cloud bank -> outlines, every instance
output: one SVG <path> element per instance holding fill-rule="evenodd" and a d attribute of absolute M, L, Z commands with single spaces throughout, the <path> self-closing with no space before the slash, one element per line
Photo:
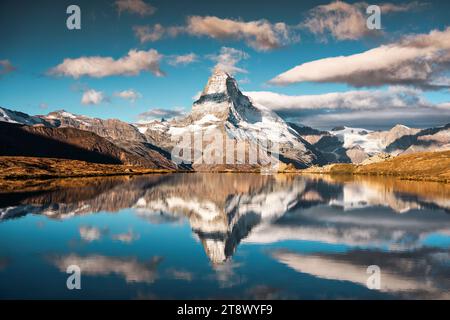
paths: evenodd
<path fill-rule="evenodd" d="M 415 90 L 398 87 L 391 87 L 388 91 L 378 90 L 366 90 L 339 92 L 315 95 L 309 95 L 293 96 L 280 94 L 272 92 L 246 92 L 246 94 L 251 97 L 253 101 L 276 111 L 303 110 L 332 109 L 365 110 L 370 109 L 376 110 L 384 106 L 388 106 L 392 108 L 406 108 L 413 105 L 421 107 L 429 107 L 434 106 L 422 97 L 419 90 Z"/>
<path fill-rule="evenodd" d="M 134 29 L 135 34 L 139 39 L 141 43 L 156 41 L 164 37 L 174 37 L 182 34 L 186 34 L 199 37 L 204 36 L 220 40 L 243 40 L 249 46 L 259 51 L 266 51 L 276 49 L 292 42 L 296 42 L 299 38 L 293 33 L 291 28 L 286 24 L 282 22 L 272 23 L 264 19 L 252 21 L 245 21 L 221 18 L 213 16 L 189 16 L 184 26 L 178 26 L 164 27 L 158 23 L 153 26 L 135 26 Z"/>
<path fill-rule="evenodd" d="M 158 108 L 154 108 L 156 109 L 151 109 L 138 115 L 137 118 L 138 122 L 142 122 L 143 123 L 154 120 L 159 120 L 163 118 L 168 119 L 185 115 L 185 111 L 181 108 L 168 109 Z"/>
<path fill-rule="evenodd" d="M 359 2 L 351 4 L 341 1 L 335 1 L 325 5 L 320 5 L 310 10 L 304 22 L 299 25 L 305 28 L 315 35 L 320 37 L 321 41 L 326 41 L 328 35 L 337 40 L 356 40 L 367 36 L 374 35 L 381 32 L 368 29 L 366 25 L 367 17 L 366 10 L 369 4 L 365 2 Z M 384 3 L 379 5 L 382 14 L 410 11 L 421 6 L 417 1 L 403 4 Z"/>
<path fill-rule="evenodd" d="M 402 87 L 392 87 L 387 90 L 364 90 L 332 93 L 316 95 L 294 96 L 284 95 L 272 92 L 245 92 L 255 104 L 264 106 L 274 111 L 287 120 L 297 122 L 322 129 L 328 129 L 340 125 L 345 125 L 355 127 L 364 127 L 370 129 L 380 129 L 389 128 L 399 123 L 414 127 L 432 127 L 438 125 L 443 125 L 450 122 L 450 103 L 435 104 L 430 102 L 422 96 L 421 91 Z"/>
<path fill-rule="evenodd" d="M 140 72 L 146 71 L 152 73 L 157 76 L 164 76 L 164 72 L 160 68 L 160 62 L 162 56 L 157 50 L 151 49 L 147 51 L 140 51 L 133 49 L 128 52 L 127 55 L 116 60 L 111 57 L 102 57 L 98 56 L 88 57 L 82 57 L 74 59 L 67 58 L 60 64 L 49 70 L 49 75 L 68 76 L 77 79 L 83 76 L 99 78 L 110 76 L 119 75 L 134 76 L 140 74 Z"/>
<path fill-rule="evenodd" d="M 123 278 L 128 283 L 152 283 L 158 278 L 157 268 L 163 258 L 159 257 L 152 257 L 149 262 L 142 262 L 134 257 L 124 258 L 120 257 L 110 257 L 99 255 L 80 256 L 75 254 L 70 254 L 66 255 L 63 255 L 51 257 L 50 260 L 61 272 L 66 272 L 67 267 L 71 265 L 78 265 L 84 274 L 92 276 L 106 276 L 114 274 Z"/>
<path fill-rule="evenodd" d="M 264 19 L 246 22 L 237 20 L 228 19 L 224 19 L 212 16 L 193 16 L 188 18 L 187 25 L 187 32 L 192 35 L 199 36 L 207 36 L 216 39 L 224 39 L 243 40 L 251 47 L 257 50 L 265 51 L 278 48 L 292 41 L 288 26 L 281 22 L 273 24 Z"/>
<path fill-rule="evenodd" d="M 434 30 L 427 34 L 408 36 L 395 43 L 385 45 L 357 54 L 321 59 L 299 65 L 279 75 L 269 82 L 278 85 L 287 85 L 300 82 L 313 82 L 344 83 L 358 87 L 367 86 L 398 85 L 411 85 L 428 89 L 435 88 L 450 87 L 449 78 L 444 74 L 450 70 L 450 26 L 443 31 Z"/>

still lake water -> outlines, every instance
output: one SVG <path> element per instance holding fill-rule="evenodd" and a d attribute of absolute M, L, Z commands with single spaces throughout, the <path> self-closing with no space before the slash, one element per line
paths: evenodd
<path fill-rule="evenodd" d="M 213 298 L 278 299 L 402 299 L 407 298 L 450 299 L 450 185 L 382 179 L 252 174 L 209 174 L 191 173 L 132 177 L 78 179 L 48 182 L 57 190 L 0 195 L 0 298 L 123 299 L 198 299 Z M 81 290 L 67 290 L 68 265 L 78 265 L 81 269 Z M 376 264 L 381 270 L 380 289 L 367 289 L 367 268 Z"/>

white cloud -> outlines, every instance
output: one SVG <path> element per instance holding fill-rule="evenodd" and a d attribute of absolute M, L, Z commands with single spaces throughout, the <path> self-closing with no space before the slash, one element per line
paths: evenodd
<path fill-rule="evenodd" d="M 194 277 L 194 274 L 191 272 L 185 270 L 181 270 L 172 268 L 167 270 L 166 271 L 170 277 L 177 280 L 192 281 Z"/>
<path fill-rule="evenodd" d="M 159 65 L 162 55 L 153 49 L 146 51 L 140 51 L 133 49 L 125 56 L 116 60 L 111 57 L 102 57 L 98 56 L 88 57 L 82 57 L 74 59 L 67 58 L 60 64 L 49 71 L 51 75 L 69 76 L 77 79 L 82 76 L 87 76 L 99 78 L 116 75 L 123 75 L 132 76 L 137 75 L 144 70 L 152 73 L 157 76 L 163 76 L 164 74 L 160 69 L 160 65 Z"/>
<path fill-rule="evenodd" d="M 135 34 L 141 42 L 156 41 L 160 39 L 164 36 L 169 36 L 174 37 L 181 34 L 188 34 L 194 36 L 206 36 L 214 39 L 225 40 L 243 40 L 251 47 L 260 51 L 265 51 L 275 49 L 283 46 L 292 42 L 297 42 L 300 38 L 292 32 L 292 28 L 282 22 L 276 23 L 271 23 L 266 20 L 244 21 L 220 18 L 213 16 L 189 16 L 184 26 L 178 26 L 164 27 L 159 24 L 154 25 L 153 27 L 147 26 L 134 27 Z"/>
<path fill-rule="evenodd" d="M 433 106 L 421 96 L 419 90 L 413 90 L 401 87 L 393 87 L 386 91 L 380 90 L 362 90 L 356 91 L 338 92 L 316 95 L 309 95 L 293 96 L 280 94 L 272 92 L 245 92 L 256 103 L 277 111 L 289 110 L 345 109 L 354 110 L 377 109 L 388 106 L 392 108 L 406 108 L 412 105 L 423 107 Z"/>
<path fill-rule="evenodd" d="M 438 108 L 447 109 L 449 109 L 450 111 L 450 102 L 443 102 L 445 103 L 441 103 L 437 105 Z"/>
<path fill-rule="evenodd" d="M 369 34 L 370 30 L 366 26 L 366 19 L 359 5 L 354 5 L 339 1 L 336 1 L 329 4 L 318 6 L 309 11 L 308 17 L 302 25 L 314 34 L 323 36 L 328 32 L 334 37 L 339 40 L 353 40 L 358 39 Z M 322 40 L 326 40 L 325 36 Z"/>
<path fill-rule="evenodd" d="M 190 64 L 198 61 L 198 56 L 194 53 L 188 53 L 190 54 L 180 55 L 174 55 L 169 57 L 170 59 L 168 63 L 173 66 L 184 65 Z"/>
<path fill-rule="evenodd" d="M 128 89 L 130 90 L 126 90 L 114 93 L 114 96 L 124 99 L 130 100 L 131 102 L 135 102 L 137 99 L 142 97 L 142 95 L 138 92 L 132 89 Z"/>
<path fill-rule="evenodd" d="M 129 230 L 128 232 L 124 233 L 116 234 L 112 235 L 113 240 L 117 240 L 124 243 L 130 243 L 140 238 L 140 235 L 133 232 L 133 230 Z"/>
<path fill-rule="evenodd" d="M 144 2 L 143 0 L 115 0 L 115 4 L 120 15 L 123 12 L 128 12 L 136 14 L 143 16 L 149 16 L 155 13 L 156 9 L 156 8 L 149 4 Z"/>
<path fill-rule="evenodd" d="M 147 25 L 135 26 L 133 28 L 135 35 L 140 41 L 142 43 L 150 42 L 154 42 L 159 40 L 165 37 L 175 37 L 180 34 L 188 32 L 187 31 L 186 27 L 174 26 L 169 27 L 165 27 L 160 24 L 156 24 L 152 26 Z"/>
<path fill-rule="evenodd" d="M 105 98 L 103 92 L 94 90 L 95 89 L 90 89 L 86 91 L 83 94 L 81 101 L 82 104 L 87 105 L 91 104 L 96 105 L 97 105 L 103 102 Z"/>
<path fill-rule="evenodd" d="M 398 124 L 402 124 L 410 127 L 423 128 L 427 128 L 441 126 L 448 124 L 450 117 L 450 108 L 443 110 L 437 107 L 423 108 L 412 107 L 406 110 L 387 108 L 381 108 L 377 110 L 364 110 L 348 112 L 335 112 L 319 114 L 303 115 L 299 116 L 296 121 L 315 128 L 322 129 L 330 129 L 336 126 L 344 125 L 351 127 L 361 127 L 369 129 L 389 129 Z"/>
<path fill-rule="evenodd" d="M 141 43 L 157 41 L 163 37 L 166 31 L 162 25 L 160 24 L 156 24 L 152 27 L 148 26 L 134 26 L 133 29 L 135 33 L 135 34 L 139 39 Z"/>
<path fill-rule="evenodd" d="M 163 119 L 161 118 L 167 119 L 184 116 L 185 115 L 185 111 L 181 108 L 166 109 L 160 108 L 154 108 L 142 113 L 137 116 L 138 122 L 140 122 L 145 123 L 145 122 L 157 119 Z"/>
<path fill-rule="evenodd" d="M 405 12 L 414 10 L 419 9 L 423 7 L 428 6 L 429 3 L 416 1 L 411 1 L 413 2 L 407 2 L 399 4 L 388 3 L 384 3 L 379 5 L 381 9 L 382 14 L 384 13 Z"/>
<path fill-rule="evenodd" d="M 450 296 L 447 290 L 442 290 L 442 284 L 448 282 L 448 273 L 445 267 L 445 263 L 448 259 L 448 252 L 443 249 L 437 249 L 407 250 L 408 254 L 394 252 L 391 247 L 389 251 L 373 249 L 371 251 L 354 249 L 344 254 L 338 253 L 300 254 L 292 251 L 284 250 L 275 250 L 270 253 L 275 260 L 302 274 L 308 274 L 319 279 L 336 280 L 342 283 L 353 283 L 363 287 L 367 285 L 367 276 L 365 272 L 366 268 L 375 261 L 383 262 L 382 280 L 377 291 L 390 294 L 396 297 L 404 299 L 428 299 L 447 300 Z M 435 270 L 432 274 L 427 270 Z M 441 260 L 435 257 L 442 256 Z"/>
<path fill-rule="evenodd" d="M 153 257 L 149 262 L 142 262 L 133 257 L 120 258 L 97 255 L 80 256 L 75 254 L 71 254 L 67 255 L 51 257 L 52 262 L 61 272 L 66 272 L 68 266 L 73 265 L 79 266 L 85 275 L 98 276 L 105 276 L 113 274 L 123 277 L 127 283 L 153 283 L 157 277 L 157 267 L 161 261 L 161 257 Z"/>
<path fill-rule="evenodd" d="M 322 59 L 302 64 L 291 69 L 279 75 L 270 81 L 274 84 L 283 85 L 300 82 L 339 82 L 357 86 L 380 86 L 385 84 L 412 85 L 431 88 L 441 86 L 435 80 L 443 81 L 442 74 L 449 70 L 450 60 L 450 27 L 443 31 L 434 30 L 427 34 L 408 36 L 395 43 L 385 45 L 357 54 Z"/>
<path fill-rule="evenodd" d="M 286 24 L 281 22 L 273 24 L 266 20 L 259 20 L 247 22 L 229 19 L 224 19 L 213 16 L 192 16 L 188 18 L 186 30 L 189 34 L 199 36 L 207 36 L 216 39 L 222 39 L 245 40 L 247 44 L 257 50 L 264 51 L 278 48 L 288 43 L 297 39 L 290 34 L 289 28 Z"/>
<path fill-rule="evenodd" d="M 366 36 L 375 34 L 377 31 L 369 30 L 366 25 L 367 16 L 366 9 L 370 4 L 362 2 L 351 4 L 341 1 L 335 1 L 325 5 L 320 5 L 310 10 L 306 19 L 301 25 L 314 34 L 320 36 L 322 40 L 326 40 L 328 34 L 338 40 L 355 40 Z M 411 3 L 399 4 L 386 3 L 379 5 L 382 14 L 409 11 L 422 6 L 417 2 L 409 2 Z"/>
<path fill-rule="evenodd" d="M 9 60 L 5 59 L 6 60 L 0 60 L 0 75 L 4 75 L 9 73 L 15 70 L 17 70 L 16 69 Z"/>
<path fill-rule="evenodd" d="M 448 103 L 435 104 L 430 102 L 422 95 L 420 90 L 402 87 L 392 87 L 387 90 L 366 90 L 330 93 L 317 95 L 291 96 L 270 92 L 245 92 L 255 104 L 262 105 L 276 112 L 281 116 L 286 119 L 322 129 L 328 129 L 340 125 L 373 128 L 389 128 L 398 123 L 411 126 L 428 127 L 450 123 L 450 107 Z"/>
<path fill-rule="evenodd" d="M 247 73 L 247 70 L 244 69 L 237 66 L 238 63 L 242 60 L 248 59 L 249 55 L 246 52 L 232 48 L 226 47 L 222 47 L 218 55 L 207 55 L 210 59 L 217 62 L 214 68 L 220 69 L 227 72 L 231 74 L 242 73 Z"/>
<path fill-rule="evenodd" d="M 102 233 L 100 229 L 95 227 L 87 226 L 83 226 L 79 228 L 80 237 L 85 241 L 90 242 L 98 240 L 101 238 Z"/>

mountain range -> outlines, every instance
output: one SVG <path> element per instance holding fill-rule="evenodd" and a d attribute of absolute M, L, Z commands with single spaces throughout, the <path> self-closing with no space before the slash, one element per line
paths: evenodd
<path fill-rule="evenodd" d="M 275 113 L 261 105 L 255 103 L 241 92 L 235 79 L 226 72 L 216 69 L 213 73 L 200 96 L 193 104 L 192 111 L 186 116 L 166 121 L 155 120 L 142 123 L 129 123 L 115 119 L 99 119 L 70 113 L 62 110 L 34 116 L 0 107 L 0 155 L 46 157 L 72 159 L 101 163 L 119 163 L 154 168 L 180 169 L 201 171 L 232 170 L 253 170 L 272 164 L 275 157 L 283 164 L 301 168 L 332 163 L 361 163 L 381 154 L 391 156 L 420 151 L 438 151 L 450 149 L 450 123 L 442 127 L 419 129 L 398 125 L 386 131 L 375 131 L 362 128 L 336 127 L 328 132 L 285 121 Z M 215 147 L 208 149 L 218 134 L 236 148 L 241 147 L 245 157 L 227 164 L 226 155 Z M 194 137 L 201 136 L 200 144 L 192 144 L 174 161 L 172 154 L 182 136 Z M 213 163 L 202 161 L 208 151 L 220 160 Z M 248 159 L 258 153 L 259 163 L 250 163 Z M 278 145 L 276 154 L 270 148 L 271 142 Z"/>

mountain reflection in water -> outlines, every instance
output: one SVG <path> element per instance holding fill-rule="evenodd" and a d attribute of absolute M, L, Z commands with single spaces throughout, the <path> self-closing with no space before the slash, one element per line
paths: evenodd
<path fill-rule="evenodd" d="M 98 241 L 109 239 L 110 246 L 78 251 L 71 238 L 67 240 L 65 246 L 44 254 L 46 263 L 52 266 L 52 270 L 64 274 L 68 265 L 75 264 L 80 266 L 86 276 L 95 277 L 114 275 L 121 277 L 128 284 L 139 283 L 157 286 L 162 268 L 165 276 L 173 281 L 196 282 L 204 287 L 196 292 L 180 293 L 182 298 L 223 296 L 254 298 L 324 298 L 363 297 L 386 298 L 450 298 L 450 185 L 436 183 L 404 181 L 394 179 L 244 174 L 187 173 L 181 174 L 127 177 L 79 179 L 59 185 L 55 182 L 53 191 L 38 191 L 0 195 L 0 274 L 0 279 L 17 262 L 12 252 L 21 222 L 37 215 L 67 222 L 96 214 L 106 214 L 113 225 L 125 210 L 139 219 L 141 228 L 152 226 L 166 239 L 174 239 L 169 248 L 146 259 L 137 257 L 144 249 L 147 238 L 126 225 L 119 231 L 110 230 L 109 226 L 97 225 L 94 220 L 87 225 L 77 220 L 77 232 L 83 247 L 95 246 Z M 161 227 L 168 225 L 184 225 L 188 223 L 195 241 L 200 242 L 210 262 L 209 270 L 214 275 L 200 279 L 197 270 L 205 270 L 204 262 L 197 252 L 183 252 L 186 240 L 178 240 L 177 231 Z M 381 289 L 374 292 L 364 287 L 368 276 L 365 269 L 370 265 L 379 265 L 382 273 Z M 188 270 L 180 263 L 175 267 L 166 265 L 166 261 L 185 255 L 190 256 L 192 269 Z M 110 256 L 110 247 L 120 244 L 129 246 L 120 250 L 120 256 Z M 319 289 L 310 288 L 305 291 L 311 278 L 322 282 Z M 174 284 L 166 284 L 161 287 L 162 292 L 174 294 Z M 2 296 L 8 297 L 6 284 L 1 284 Z M 52 237 L 66 238 L 54 230 Z M 164 294 L 150 295 L 154 298 L 165 298 Z M 39 223 L 43 224 L 49 219 L 40 218 Z M 219 289 L 210 283 L 215 282 Z"/>

